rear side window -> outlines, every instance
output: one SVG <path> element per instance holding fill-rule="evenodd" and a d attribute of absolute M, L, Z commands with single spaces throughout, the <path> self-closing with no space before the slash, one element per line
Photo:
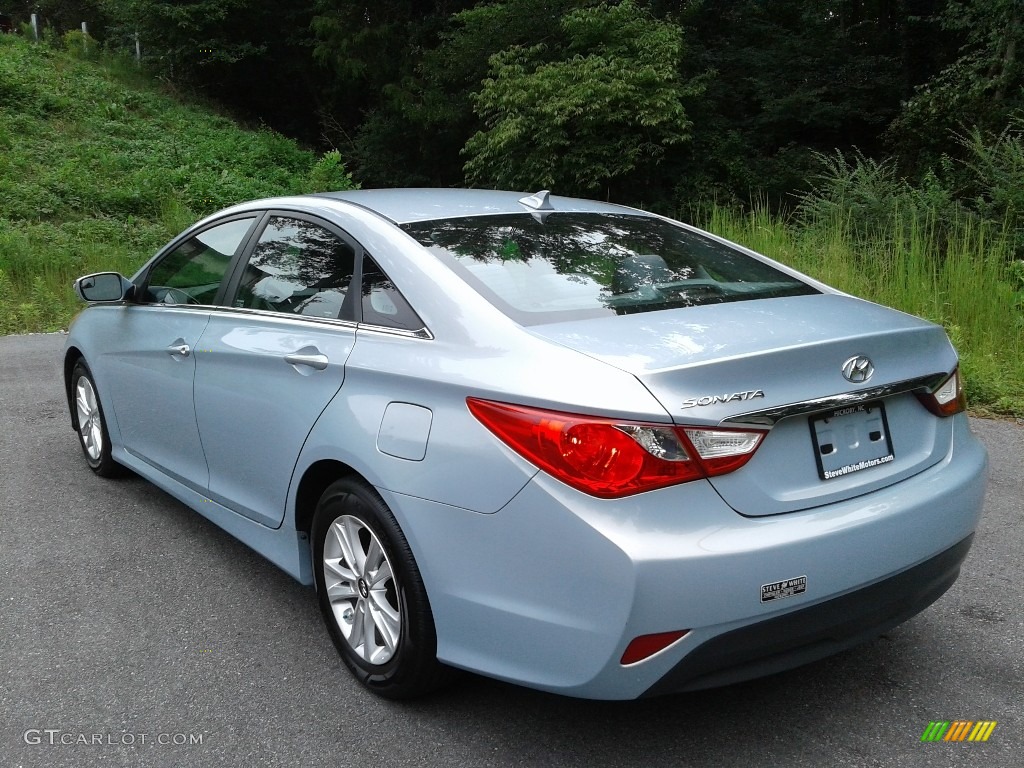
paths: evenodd
<path fill-rule="evenodd" d="M 652 311 L 705 304 L 818 293 L 814 288 L 732 247 L 657 218 L 635 215 L 557 212 L 548 214 L 513 214 L 415 222 L 402 227 L 506 314 L 525 324 Z"/>
<path fill-rule="evenodd" d="M 246 264 L 232 306 L 329 319 L 347 318 L 351 313 L 346 300 L 354 272 L 355 252 L 353 245 L 318 224 L 302 219 L 274 215 L 269 221 Z"/>
<path fill-rule="evenodd" d="M 374 326 L 411 331 L 417 331 L 425 328 L 423 323 L 390 279 L 369 255 L 365 255 L 363 261 L 361 310 L 363 323 Z"/>

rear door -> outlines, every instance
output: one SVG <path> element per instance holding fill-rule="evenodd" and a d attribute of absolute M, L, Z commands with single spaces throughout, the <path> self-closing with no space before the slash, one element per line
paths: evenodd
<path fill-rule="evenodd" d="M 210 472 L 208 495 L 215 501 L 265 525 L 278 526 L 283 518 L 286 498 L 295 461 L 314 423 L 344 382 L 346 361 L 355 341 L 355 305 L 359 292 L 351 288 L 359 246 L 345 233 L 320 219 L 291 212 L 272 212 L 247 257 L 242 259 L 227 291 L 224 306 L 213 314 L 198 346 L 195 388 L 195 412 Z"/>

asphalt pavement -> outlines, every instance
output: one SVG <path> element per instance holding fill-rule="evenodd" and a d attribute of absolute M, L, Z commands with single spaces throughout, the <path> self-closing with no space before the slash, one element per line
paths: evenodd
<path fill-rule="evenodd" d="M 0 337 L 0 768 L 8 766 L 337 766 L 344 767 L 441 766 L 786 766 L 986 766 L 1024 766 L 1024 426 L 1004 421 L 972 420 L 972 428 L 989 448 L 991 464 L 985 514 L 959 582 L 930 609 L 872 643 L 795 671 L 723 689 L 636 702 L 592 702 L 563 698 L 471 676 L 436 697 L 409 704 L 385 702 L 365 692 L 350 678 L 321 624 L 312 592 L 199 516 L 137 476 L 111 482 L 93 476 L 84 463 L 64 405 L 59 360 L 64 336 L 50 335 Z M 930 721 L 996 721 L 988 742 L 921 742 Z"/>

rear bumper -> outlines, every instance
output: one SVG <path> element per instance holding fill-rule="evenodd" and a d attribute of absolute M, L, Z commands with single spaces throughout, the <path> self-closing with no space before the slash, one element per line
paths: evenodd
<path fill-rule="evenodd" d="M 812 510 L 750 519 L 733 512 L 706 482 L 696 482 L 613 501 L 590 498 L 540 473 L 496 514 L 481 514 L 382 490 L 414 550 L 429 595 L 437 629 L 438 657 L 446 663 L 493 677 L 565 695 L 599 699 L 624 699 L 724 684 L 791 667 L 868 640 L 925 608 L 953 583 L 982 513 L 987 459 L 983 446 L 968 432 L 965 418 L 955 417 L 952 450 L 939 464 L 893 486 Z M 645 660 L 625 666 L 619 661 L 633 637 L 688 629 L 686 636 Z M 762 601 L 762 585 L 805 576 L 806 591 L 781 600 Z"/>
<path fill-rule="evenodd" d="M 875 638 L 925 609 L 950 588 L 956 579 L 973 540 L 973 534 L 946 551 L 908 570 L 856 591 L 813 606 L 722 634 L 695 648 L 643 695 L 650 696 L 722 686 L 778 672 L 820 659 Z"/>

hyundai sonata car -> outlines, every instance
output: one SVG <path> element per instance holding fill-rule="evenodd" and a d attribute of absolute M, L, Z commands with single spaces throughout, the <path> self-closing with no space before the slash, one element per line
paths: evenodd
<path fill-rule="evenodd" d="M 63 364 L 70 415 L 89 467 L 104 478 L 130 468 L 245 543 L 315 592 L 328 630 L 349 670 L 373 692 L 393 699 L 425 694 L 461 669 L 572 697 L 627 699 L 725 685 L 809 662 L 876 637 L 927 607 L 957 579 L 981 513 L 987 454 L 969 431 L 957 356 L 941 327 L 834 290 L 779 263 L 692 227 L 641 210 L 541 193 L 436 189 L 356 191 L 266 199 L 237 205 L 200 221 L 172 241 L 130 278 L 111 272 L 79 277 L 75 290 L 88 304 L 69 329 Z"/>

